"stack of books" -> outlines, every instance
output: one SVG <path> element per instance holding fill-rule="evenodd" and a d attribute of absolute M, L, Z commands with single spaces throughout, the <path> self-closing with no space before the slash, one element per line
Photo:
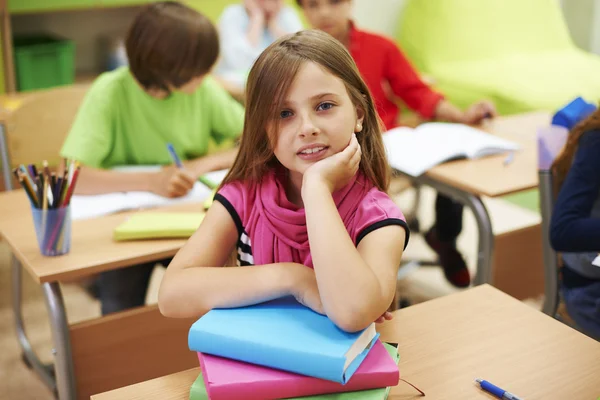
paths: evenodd
<path fill-rule="evenodd" d="M 299 303 L 292 297 L 285 297 L 252 306 L 229 309 L 214 309 L 207 313 L 191 326 L 188 337 L 189 349 L 198 353 L 201 372 L 190 390 L 190 400 L 233 400 L 237 399 L 258 400 L 293 398 L 316 399 L 363 399 L 382 400 L 387 398 L 390 387 L 399 382 L 397 345 L 380 342 L 374 324 L 362 331 L 351 333 L 341 330 L 327 317 L 316 313 Z"/>

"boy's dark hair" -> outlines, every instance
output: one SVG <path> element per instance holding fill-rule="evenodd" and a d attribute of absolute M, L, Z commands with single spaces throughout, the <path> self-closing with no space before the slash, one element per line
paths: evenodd
<path fill-rule="evenodd" d="M 130 71 L 138 82 L 146 89 L 158 89 L 170 92 L 169 87 L 180 87 L 195 78 L 208 73 L 218 58 L 219 48 L 219 43 L 217 31 L 211 21 L 205 16 L 183 4 L 173 1 L 163 1 L 150 4 L 144 7 L 134 20 L 128 32 L 125 43 L 129 64 Z"/>

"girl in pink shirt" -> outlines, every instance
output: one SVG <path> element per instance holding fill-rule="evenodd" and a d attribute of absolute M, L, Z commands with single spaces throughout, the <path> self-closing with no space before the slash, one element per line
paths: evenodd
<path fill-rule="evenodd" d="M 361 330 L 376 320 L 390 317 L 387 311 L 395 294 L 397 272 L 409 233 L 402 213 L 385 193 L 389 180 L 389 170 L 381 135 L 381 126 L 370 93 L 347 50 L 329 35 L 318 31 L 304 31 L 282 37 L 263 52 L 252 68 L 248 79 L 245 124 L 238 156 L 200 227 L 169 265 L 159 291 L 159 308 L 164 315 L 175 317 L 199 316 L 211 309 L 243 306 L 290 295 L 317 312 L 325 314 L 342 329 L 349 331 Z M 232 252 L 236 251 L 239 268 L 222 268 Z"/>

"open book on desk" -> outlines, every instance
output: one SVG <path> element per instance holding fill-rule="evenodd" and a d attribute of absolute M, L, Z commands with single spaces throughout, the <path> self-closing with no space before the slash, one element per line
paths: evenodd
<path fill-rule="evenodd" d="M 142 209 L 195 202 L 200 203 L 206 200 L 207 197 L 211 195 L 212 190 L 201 183 L 197 182 L 192 189 L 187 195 L 176 198 L 168 198 L 149 192 L 120 192 L 95 195 L 77 195 L 72 197 L 71 202 L 71 207 L 72 217 L 74 220 L 92 218 L 128 210 Z M 202 206 L 198 206 L 198 211 L 202 210 Z"/>
<path fill-rule="evenodd" d="M 187 195 L 176 198 L 169 198 L 158 195 L 151 192 L 135 191 L 129 192 L 118 192 L 95 195 L 74 195 L 71 200 L 71 207 L 72 217 L 74 220 L 98 217 L 123 211 L 166 206 L 170 205 L 197 202 L 203 202 L 211 195 L 212 191 L 209 187 L 197 181 L 193 188 Z M 139 166 L 132 166 L 116 167 L 112 170 L 123 172 L 153 172 L 157 171 L 162 167 L 153 165 L 141 165 Z"/>
<path fill-rule="evenodd" d="M 394 169 L 414 177 L 419 176 L 438 164 L 457 158 L 469 158 L 473 159 L 506 152 L 519 150 L 519 145 L 515 143 L 487 133 L 481 130 L 462 124 L 432 122 L 420 125 L 416 128 L 400 127 L 389 130 L 383 134 L 383 139 L 390 164 Z"/>

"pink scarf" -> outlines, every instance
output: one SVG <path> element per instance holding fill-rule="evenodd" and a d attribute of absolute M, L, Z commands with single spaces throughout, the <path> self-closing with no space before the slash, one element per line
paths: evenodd
<path fill-rule="evenodd" d="M 289 201 L 286 195 L 283 181 L 285 174 L 270 172 L 257 188 L 255 206 L 258 212 L 254 232 L 251 233 L 254 264 L 259 265 L 281 262 L 294 262 L 301 263 L 312 268 L 312 262 L 309 245 L 304 208 L 300 208 Z M 333 193 L 333 198 L 343 222 L 347 229 L 352 225 L 357 207 L 367 193 L 374 186 L 359 172 L 346 186 Z"/>

